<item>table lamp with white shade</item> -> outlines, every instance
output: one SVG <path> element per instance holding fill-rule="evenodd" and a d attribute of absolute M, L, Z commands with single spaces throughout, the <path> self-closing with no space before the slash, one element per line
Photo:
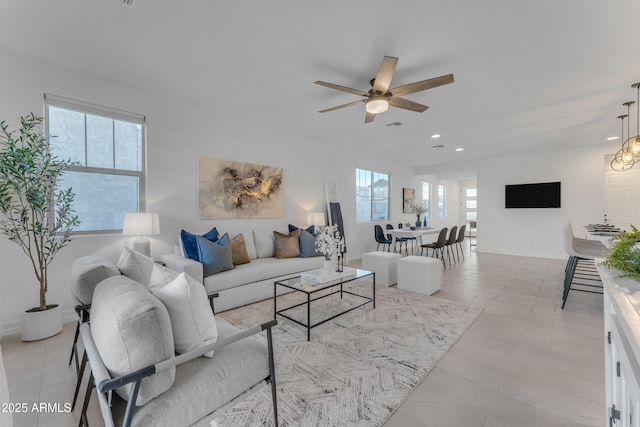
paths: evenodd
<path fill-rule="evenodd" d="M 156 213 L 126 213 L 124 218 L 123 235 L 139 236 L 133 243 L 133 250 L 150 257 L 150 240 L 144 236 L 160 234 L 159 219 L 159 215 Z"/>
<path fill-rule="evenodd" d="M 324 212 L 309 212 L 307 215 L 307 223 L 310 227 L 312 225 L 317 227 L 326 225 L 326 221 Z"/>

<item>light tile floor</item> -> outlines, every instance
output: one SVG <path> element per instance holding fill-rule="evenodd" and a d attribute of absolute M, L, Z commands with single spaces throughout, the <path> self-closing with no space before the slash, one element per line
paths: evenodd
<path fill-rule="evenodd" d="M 520 426 L 544 427 L 559 426 L 605 426 L 604 390 L 603 321 L 602 296 L 577 292 L 571 292 L 565 310 L 561 310 L 561 287 L 565 265 L 564 261 L 488 254 L 477 254 L 465 247 L 467 259 L 448 268 L 444 273 L 442 290 L 435 297 L 481 304 L 487 307 L 474 323 L 390 418 L 384 427 L 467 426 L 489 427 Z M 62 334 L 44 341 L 24 343 L 16 336 L 3 337 L 2 346 L 12 401 L 27 403 L 30 409 L 33 403 L 46 402 L 64 404 L 70 402 L 75 384 L 75 372 L 67 363 L 75 325 L 67 323 Z M 28 412 L 14 415 L 14 426 L 64 427 L 77 425 L 79 408 L 73 413 Z M 90 406 L 90 426 L 103 426 L 94 397 Z"/>
<path fill-rule="evenodd" d="M 486 308 L 474 323 L 390 418 L 384 427 L 477 426 L 481 427 L 518 426 L 546 427 L 557 426 L 605 426 L 604 363 L 604 342 L 602 296 L 580 292 L 570 292 L 565 309 L 561 310 L 564 261 L 476 253 L 472 251 L 465 261 L 454 265 L 444 273 L 442 291 L 434 295 L 441 298 L 484 304 Z"/>

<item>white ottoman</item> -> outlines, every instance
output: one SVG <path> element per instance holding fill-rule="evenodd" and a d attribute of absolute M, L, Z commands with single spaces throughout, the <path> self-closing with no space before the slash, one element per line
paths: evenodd
<path fill-rule="evenodd" d="M 429 257 L 415 256 L 407 256 L 397 261 L 398 275 L 398 288 L 404 290 L 419 293 L 426 295 L 430 295 L 440 290 L 443 267 L 441 260 Z"/>
<path fill-rule="evenodd" d="M 389 286 L 397 283 L 397 262 L 402 257 L 400 254 L 388 252 L 370 252 L 362 255 L 362 269 L 375 272 L 375 281 L 376 285 Z"/>

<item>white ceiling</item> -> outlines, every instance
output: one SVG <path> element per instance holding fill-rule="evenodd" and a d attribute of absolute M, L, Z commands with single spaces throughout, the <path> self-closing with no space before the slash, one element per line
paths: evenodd
<path fill-rule="evenodd" d="M 185 1 L 135 0 L 133 9 L 112 0 L 3 0 L 1 6 L 0 49 L 21 53 L 103 78 L 244 116 L 249 124 L 279 128 L 325 142 L 351 144 L 389 156 L 402 156 L 412 167 L 462 161 L 503 154 L 585 144 L 609 144 L 613 153 L 620 142 L 606 142 L 606 137 L 620 135 L 620 123 L 616 116 L 626 111 L 622 102 L 637 99 L 632 84 L 640 80 L 640 2 L 636 0 L 391 0 L 309 0 L 191 0 Z M 320 115 L 318 110 L 357 100 L 356 96 L 312 84 L 318 79 L 367 91 L 384 54 L 400 58 L 392 87 L 453 72 L 455 83 L 406 97 L 431 107 L 422 114 L 393 108 L 364 125 L 364 104 Z M 397 121 L 404 123 L 401 127 L 384 126 Z M 445 149 L 433 150 L 433 144 L 445 144 Z M 435 132 L 443 136 L 437 140 L 430 139 Z M 633 108 L 632 130 L 636 122 Z"/>

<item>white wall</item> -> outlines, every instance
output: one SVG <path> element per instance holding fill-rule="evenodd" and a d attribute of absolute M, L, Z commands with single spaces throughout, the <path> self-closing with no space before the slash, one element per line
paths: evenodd
<path fill-rule="evenodd" d="M 442 173 L 423 175 L 418 176 L 420 182 L 430 182 L 432 185 L 432 209 L 431 218 L 428 222 L 428 225 L 437 228 L 458 226 L 459 227 L 465 223 L 460 218 L 460 189 L 464 182 L 471 182 L 467 179 L 463 180 L 455 173 Z M 438 185 L 442 185 L 446 186 L 445 217 L 440 219 L 438 207 Z M 466 172 L 461 176 L 468 176 Z"/>
<path fill-rule="evenodd" d="M 562 244 L 561 229 L 564 224 L 571 222 L 576 233 L 584 233 L 583 225 L 603 221 L 604 197 L 604 154 L 609 151 L 605 145 L 587 145 L 578 149 L 562 149 L 554 151 L 516 155 L 484 160 L 477 163 L 478 205 L 478 252 L 485 252 L 566 259 Z M 546 182 L 561 181 L 561 209 L 504 209 L 504 187 L 508 184 L 517 184 Z"/>
<path fill-rule="evenodd" d="M 332 179 L 338 182 L 350 259 L 359 258 L 362 252 L 374 246 L 372 223 L 355 224 L 355 164 L 366 164 L 374 168 L 391 172 L 392 223 L 401 222 L 406 215 L 401 214 L 402 188 L 417 186 L 411 168 L 373 154 L 356 152 L 342 141 L 319 141 L 289 134 L 283 129 L 277 129 L 260 122 L 259 112 L 250 110 L 241 117 L 232 117 L 217 109 L 214 103 L 207 109 L 101 80 L 19 56 L 0 51 L 0 79 L 3 83 L 3 101 L 0 105 L 0 117 L 13 125 L 17 124 L 17 117 L 32 112 L 42 115 L 45 92 L 145 115 L 147 119 L 147 211 L 159 213 L 162 234 L 151 239 L 153 258 L 171 251 L 181 228 L 202 233 L 215 225 L 220 231 L 234 233 L 244 229 L 258 228 L 285 231 L 287 224 L 305 225 L 307 211 L 325 210 L 324 179 Z M 203 221 L 197 219 L 196 161 L 198 155 L 284 167 L 285 217 L 280 219 Z M 38 304 L 37 284 L 26 258 L 15 244 L 0 238 L 0 269 L 4 272 L 0 286 L 0 322 L 6 334 L 18 332 L 21 312 Z M 69 288 L 70 271 L 73 260 L 83 255 L 98 254 L 115 261 L 127 239 L 119 235 L 79 236 L 59 253 L 49 270 L 50 286 L 47 302 L 62 304 L 68 320 L 72 319 L 72 300 Z"/>

